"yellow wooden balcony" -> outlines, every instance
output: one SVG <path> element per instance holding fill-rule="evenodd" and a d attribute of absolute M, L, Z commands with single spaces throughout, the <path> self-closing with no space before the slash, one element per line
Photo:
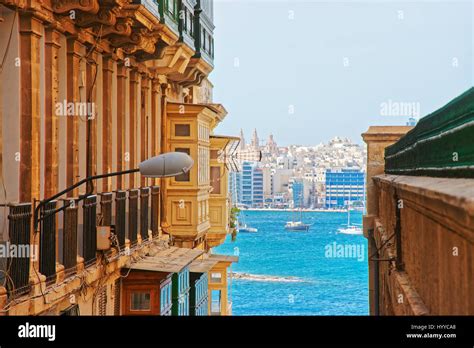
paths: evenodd
<path fill-rule="evenodd" d="M 214 247 L 224 243 L 226 237 L 230 231 L 229 227 L 230 209 L 230 197 L 228 189 L 228 179 L 229 173 L 225 163 L 226 159 L 225 154 L 228 148 L 232 148 L 232 144 L 239 141 L 238 137 L 212 135 L 210 138 L 210 185 L 211 187 L 209 200 L 210 228 L 206 238 L 208 247 Z"/>
<path fill-rule="evenodd" d="M 166 206 L 165 218 L 163 224 L 164 230 L 172 236 L 173 243 L 178 246 L 189 247 L 199 246 L 205 239 L 206 233 L 211 229 L 209 200 L 210 190 L 210 153 L 211 141 L 210 136 L 212 124 L 223 117 L 219 110 L 213 106 L 201 104 L 167 103 L 166 142 L 165 146 L 169 151 L 184 152 L 190 155 L 194 159 L 195 164 L 189 173 L 168 179 L 163 189 Z"/>

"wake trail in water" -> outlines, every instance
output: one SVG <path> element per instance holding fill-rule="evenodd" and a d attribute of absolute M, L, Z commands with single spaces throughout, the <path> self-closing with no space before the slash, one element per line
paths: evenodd
<path fill-rule="evenodd" d="M 251 274 L 247 273 L 231 272 L 233 279 L 247 280 L 251 281 L 268 282 L 306 282 L 302 279 L 297 277 L 287 276 L 283 276 L 263 275 Z"/>

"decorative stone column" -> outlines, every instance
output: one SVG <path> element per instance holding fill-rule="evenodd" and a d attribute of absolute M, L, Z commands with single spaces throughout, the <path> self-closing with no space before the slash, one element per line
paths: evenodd
<path fill-rule="evenodd" d="M 149 155 L 148 147 L 149 143 L 148 130 L 148 120 L 150 116 L 148 112 L 149 97 L 150 85 L 150 80 L 147 74 L 142 74 L 141 79 L 141 103 L 140 122 L 140 126 L 141 140 L 139 145 L 140 147 L 140 161 L 143 161 L 147 159 Z M 147 186 L 147 181 L 148 179 L 142 176 L 140 180 L 142 187 Z"/>
<path fill-rule="evenodd" d="M 130 71 L 130 103 L 129 126 L 128 124 L 130 137 L 129 139 L 130 145 L 129 153 L 130 152 L 129 168 L 135 168 L 137 164 L 137 139 L 136 141 L 137 136 L 136 131 L 137 127 L 136 123 L 137 117 L 137 98 L 138 94 L 139 74 L 135 68 Z M 129 177 L 129 188 L 134 188 L 138 182 L 135 175 L 131 174 Z"/>
<path fill-rule="evenodd" d="M 81 76 L 81 71 L 80 67 L 81 61 L 81 53 L 83 52 L 84 46 L 78 41 L 76 37 L 68 37 L 67 42 L 67 103 L 76 103 L 80 101 L 80 93 L 79 88 Z M 67 116 L 67 150 L 66 186 L 71 186 L 78 181 L 79 173 L 79 115 Z M 68 197 L 77 197 L 79 190 L 77 188 L 68 193 Z"/>
<path fill-rule="evenodd" d="M 56 113 L 56 106 L 59 101 L 59 74 L 58 53 L 60 46 L 60 39 L 61 33 L 52 27 L 45 28 L 45 51 L 44 56 L 45 60 L 44 64 L 45 74 L 45 115 L 44 119 L 45 123 L 44 128 L 45 143 L 44 154 L 45 158 L 44 177 L 44 197 L 50 197 L 58 192 L 58 159 L 59 155 L 58 150 L 58 116 Z"/>
<path fill-rule="evenodd" d="M 20 14 L 20 48 L 21 80 L 21 113 L 20 117 L 21 131 L 20 164 L 20 175 L 19 179 L 21 189 L 19 195 L 21 202 L 29 202 L 40 198 L 40 129 L 41 97 L 40 88 L 41 68 L 40 45 L 43 26 L 41 21 L 30 14 Z"/>
<path fill-rule="evenodd" d="M 125 170 L 125 140 L 126 116 L 125 118 L 126 113 L 125 109 L 127 74 L 126 68 L 123 63 L 119 63 L 117 67 L 117 148 L 116 152 L 117 158 L 117 171 Z M 124 182 L 122 176 L 117 176 L 117 189 L 120 190 L 124 188 Z"/>
<path fill-rule="evenodd" d="M 105 55 L 103 58 L 103 95 L 102 130 L 103 145 L 102 148 L 102 169 L 103 173 L 107 173 L 112 172 L 112 81 L 114 69 L 114 61 L 111 56 Z M 111 178 L 103 179 L 103 192 L 111 192 Z"/>

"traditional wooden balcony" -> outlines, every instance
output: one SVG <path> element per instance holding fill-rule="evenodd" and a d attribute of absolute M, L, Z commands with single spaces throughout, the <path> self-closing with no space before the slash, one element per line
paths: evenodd
<path fill-rule="evenodd" d="M 226 150 L 232 148 L 235 143 L 239 142 L 239 138 L 236 137 L 211 135 L 210 139 L 211 141 L 210 148 L 210 172 L 211 190 L 209 200 L 209 213 L 211 226 L 206 237 L 208 247 L 214 247 L 223 243 L 230 232 L 229 224 L 230 212 L 230 197 L 228 189 L 228 170 L 226 166 L 225 159 Z"/>
<path fill-rule="evenodd" d="M 164 191 L 166 206 L 169 210 L 165 217 L 164 229 L 172 236 L 172 240 L 175 245 L 186 247 L 195 247 L 204 241 L 206 234 L 210 227 L 209 214 L 209 152 L 211 127 L 218 115 L 217 110 L 208 105 L 176 103 L 167 103 L 167 121 L 166 128 L 169 135 L 167 140 L 166 151 L 187 152 L 196 162 L 190 172 L 170 179 Z"/>
<path fill-rule="evenodd" d="M 194 34 L 196 50 L 195 58 L 203 59 L 209 66 L 214 67 L 214 42 L 213 33 L 215 27 L 213 21 L 214 12 L 212 0 L 197 0 L 195 10 L 195 27 Z"/>
<path fill-rule="evenodd" d="M 213 18 L 213 0 L 179 0 L 180 7 L 184 13 L 180 21 L 180 41 L 193 49 L 193 55 L 189 61 L 185 71 L 178 74 L 172 74 L 170 78 L 175 81 L 179 82 L 185 87 L 196 85 L 200 85 L 203 80 L 208 76 L 213 69 L 214 51 L 214 44 L 213 33 L 214 29 Z"/>

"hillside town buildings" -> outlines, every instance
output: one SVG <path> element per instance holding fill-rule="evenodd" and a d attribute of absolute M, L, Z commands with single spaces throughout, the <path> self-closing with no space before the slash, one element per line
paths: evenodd
<path fill-rule="evenodd" d="M 365 198 L 364 177 L 366 162 L 366 151 L 364 146 L 357 144 L 345 138 L 335 137 L 326 144 L 322 143 L 315 146 L 305 146 L 293 145 L 285 147 L 279 146 L 271 133 L 265 142 L 261 143 L 256 129 L 252 133 L 251 142 L 247 144 L 243 130 L 240 133 L 240 150 L 254 151 L 258 150 L 262 152 L 262 162 L 244 162 L 240 173 L 231 173 L 231 184 L 229 188 L 232 192 L 233 201 L 244 207 L 261 208 L 306 208 L 345 209 L 350 203 L 354 206 L 363 206 Z M 261 196 L 260 186 L 263 186 L 263 202 Z M 331 179 L 327 180 L 328 175 Z"/>

